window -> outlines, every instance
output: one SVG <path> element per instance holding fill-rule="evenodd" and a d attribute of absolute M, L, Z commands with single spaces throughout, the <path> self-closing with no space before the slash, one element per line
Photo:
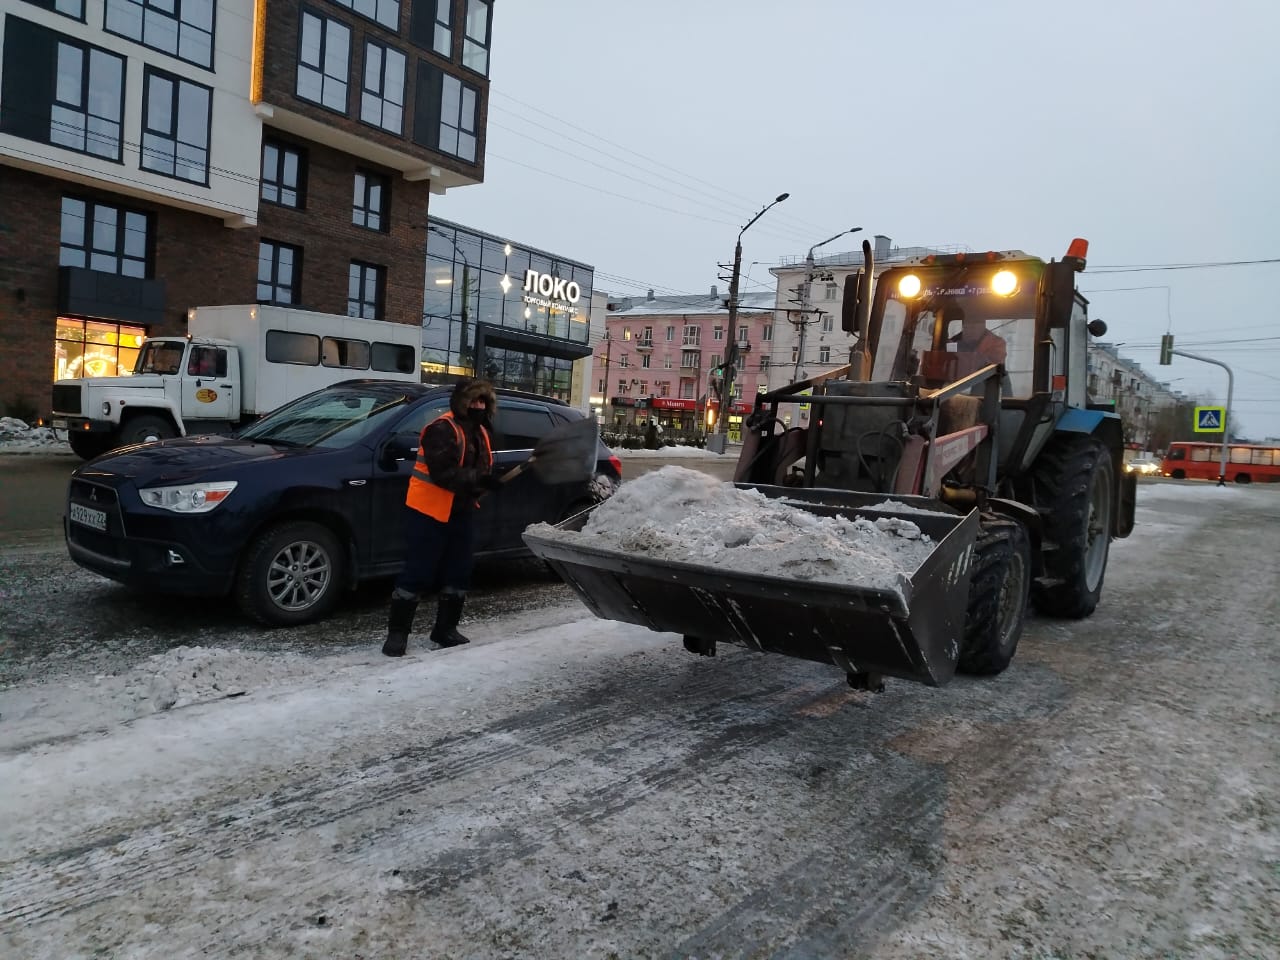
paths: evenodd
<path fill-rule="evenodd" d="M 420 59 L 418 65 L 417 88 L 413 140 L 426 147 L 474 163 L 478 153 L 478 132 L 479 90 L 467 84 Z"/>
<path fill-rule="evenodd" d="M 650 368 L 651 364 L 651 354 L 643 354 L 641 357 L 641 362 L 642 368 Z"/>
<path fill-rule="evenodd" d="M 304 11 L 301 20 L 301 35 L 297 75 L 297 96 L 337 112 L 346 113 L 348 108 L 348 88 L 350 48 L 350 28 L 338 21 Z"/>
<path fill-rule="evenodd" d="M 737 342 L 740 344 L 745 344 L 748 340 L 748 328 L 745 324 L 738 327 Z"/>
<path fill-rule="evenodd" d="M 836 300 L 838 297 L 838 285 L 833 282 L 826 282 L 824 289 L 824 298 L 829 301 Z"/>
<path fill-rule="evenodd" d="M 773 324 L 767 324 L 763 326 L 761 334 L 761 340 L 767 342 L 773 340 Z"/>
<path fill-rule="evenodd" d="M 347 316 L 369 319 L 383 319 L 385 288 L 385 267 L 352 260 L 349 269 L 349 280 Z"/>
<path fill-rule="evenodd" d="M 719 342 L 724 340 L 724 327 L 719 325 L 713 326 L 713 341 Z"/>
<path fill-rule="evenodd" d="M 663 381 L 660 383 L 659 396 L 665 398 L 670 396 L 670 381 Z"/>
<path fill-rule="evenodd" d="M 625 368 L 629 367 L 629 356 L 626 352 L 620 355 L 619 366 Z"/>
<path fill-rule="evenodd" d="M 354 188 L 352 220 L 353 224 L 373 230 L 385 232 L 389 229 L 388 205 L 389 201 L 389 183 L 386 177 L 364 171 L 357 171 L 354 180 Z"/>
<path fill-rule="evenodd" d="M 478 91 L 455 78 L 446 75 L 443 81 L 439 141 L 439 150 L 471 162 L 476 160 Z"/>
<path fill-rule="evenodd" d="M 463 66 L 483 75 L 487 75 L 489 63 L 489 47 L 492 9 L 489 0 L 467 0 L 462 62 Z"/>
<path fill-rule="evenodd" d="M 206 346 L 192 346 L 188 357 L 187 375 L 194 377 L 225 377 L 227 373 L 227 354 L 225 348 Z"/>
<path fill-rule="evenodd" d="M 819 348 L 819 363 L 830 363 L 830 348 L 825 346 Z"/>
<path fill-rule="evenodd" d="M 765 370 L 769 369 L 770 365 L 770 356 L 761 356 L 759 366 L 761 370 Z"/>
<path fill-rule="evenodd" d="M 268 330 L 266 334 L 266 344 L 265 355 L 268 362 L 316 366 L 320 363 L 320 337 L 313 335 L 277 330 Z"/>
<path fill-rule="evenodd" d="M 791 349 L 791 362 L 793 363 L 797 362 L 799 355 L 798 351 L 798 347 L 794 346 Z"/>
<path fill-rule="evenodd" d="M 60 379 L 106 376 L 127 376 L 131 374 L 146 334 L 146 328 L 99 321 L 88 321 L 76 318 L 58 317 L 56 321 L 54 381 Z"/>
<path fill-rule="evenodd" d="M 373 21 L 393 31 L 398 32 L 399 28 L 400 4 L 399 0 L 333 0 L 337 5 L 345 7 L 368 19 Z"/>
<path fill-rule="evenodd" d="M 681 359 L 681 366 L 684 368 L 699 368 L 700 354 L 696 351 L 683 351 Z"/>
<path fill-rule="evenodd" d="M 370 365 L 370 344 L 366 341 L 325 336 L 322 340 L 321 355 L 321 365 L 328 367 L 367 370 Z"/>
<path fill-rule="evenodd" d="M 0 79 L 0 132 L 120 162 L 121 158 L 125 62 L 120 56 L 65 38 L 55 31 L 8 14 L 4 19 L 3 75 Z"/>
<path fill-rule="evenodd" d="M 59 13 L 80 21 L 85 21 L 84 0 L 27 0 L 35 5 L 44 9 Z"/>
<path fill-rule="evenodd" d="M 833 316 L 829 314 L 823 314 L 821 322 L 821 326 L 822 332 L 832 332 L 834 320 Z"/>
<path fill-rule="evenodd" d="M 145 278 L 150 275 L 151 250 L 150 217 L 142 213 L 71 197 L 64 197 L 61 206 L 60 266 L 72 266 L 137 278 Z"/>
<path fill-rule="evenodd" d="M 631 331 L 629 327 L 624 327 L 622 337 L 623 341 L 630 341 L 632 337 Z"/>
<path fill-rule="evenodd" d="M 372 345 L 371 356 L 371 368 L 376 371 L 400 373 L 412 373 L 415 368 L 415 352 L 413 347 L 406 345 L 375 341 Z"/>
<path fill-rule="evenodd" d="M 300 208 L 304 206 L 304 162 L 300 149 L 265 140 L 263 148 L 261 187 L 261 198 L 265 201 L 287 207 Z"/>
<path fill-rule="evenodd" d="M 645 327 L 640 342 L 642 346 L 652 346 L 653 338 L 653 327 Z"/>
<path fill-rule="evenodd" d="M 494 425 L 498 450 L 515 450 L 532 449 L 536 443 L 550 432 L 554 425 L 551 417 L 545 410 L 535 410 L 514 406 L 500 406 Z"/>
<path fill-rule="evenodd" d="M 447 59 L 452 59 L 453 39 L 453 0 L 413 0 L 410 27 L 410 38 L 415 45 L 430 50 Z"/>
<path fill-rule="evenodd" d="M 406 56 L 397 50 L 372 41 L 367 41 L 365 47 L 365 62 L 360 112 L 360 119 L 368 124 L 398 135 L 403 132 L 404 97 L 406 73 Z"/>
<path fill-rule="evenodd" d="M 700 346 L 700 328 L 693 326 L 685 326 L 683 330 L 683 346 Z"/>
<path fill-rule="evenodd" d="M 262 240 L 259 245 L 257 302 L 284 305 L 300 304 L 301 248 L 268 240 Z"/>
<path fill-rule="evenodd" d="M 151 48 L 204 68 L 211 68 L 213 63 L 214 0 L 106 0 L 105 31 L 133 40 Z"/>
<path fill-rule="evenodd" d="M 600 379 L 598 382 L 597 392 L 601 394 L 605 393 L 606 386 L 606 382 L 604 379 Z"/>
<path fill-rule="evenodd" d="M 667 342 L 674 342 L 675 328 L 674 326 L 667 326 L 666 331 L 666 336 L 665 338 Z"/>
<path fill-rule="evenodd" d="M 55 95 L 50 112 L 49 143 L 81 152 L 117 160 L 121 158 L 121 125 L 123 109 L 123 93 L 124 59 L 100 50 L 59 40 L 57 46 Z"/>
<path fill-rule="evenodd" d="M 664 357 L 664 361 L 663 365 L 664 369 L 673 369 L 673 358 L 669 354 Z"/>
<path fill-rule="evenodd" d="M 141 168 L 198 184 L 208 184 L 211 88 L 147 67 L 144 91 L 144 116 L 141 150 Z"/>
<path fill-rule="evenodd" d="M 639 395 L 648 395 L 648 381 L 641 380 L 639 383 Z"/>

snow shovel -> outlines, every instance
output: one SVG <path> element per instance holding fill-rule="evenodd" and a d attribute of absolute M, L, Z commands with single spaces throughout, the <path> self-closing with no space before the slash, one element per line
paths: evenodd
<path fill-rule="evenodd" d="M 502 476 L 499 483 L 506 484 L 526 470 L 532 470 L 539 480 L 548 484 L 560 484 L 585 481 L 592 477 L 597 459 L 598 441 L 598 424 L 592 419 L 587 418 L 567 423 L 553 429 L 536 443 L 529 458 Z"/>

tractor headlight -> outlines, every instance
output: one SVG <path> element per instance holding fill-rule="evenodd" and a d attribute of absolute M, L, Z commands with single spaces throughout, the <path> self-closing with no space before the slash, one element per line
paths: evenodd
<path fill-rule="evenodd" d="M 922 286 L 920 278 L 914 274 L 906 274 L 900 280 L 898 286 L 898 292 L 901 297 L 908 299 L 912 299 L 916 297 L 920 294 Z"/>
<path fill-rule="evenodd" d="M 235 481 L 196 483 L 177 486 L 144 488 L 139 490 L 139 496 L 145 505 L 186 514 L 206 513 L 216 508 L 238 486 Z"/>
<path fill-rule="evenodd" d="M 1012 295 L 1018 289 L 1018 279 L 1014 272 L 1007 270 L 1001 270 L 994 274 L 991 283 L 992 291 L 999 296 L 1006 297 Z"/>

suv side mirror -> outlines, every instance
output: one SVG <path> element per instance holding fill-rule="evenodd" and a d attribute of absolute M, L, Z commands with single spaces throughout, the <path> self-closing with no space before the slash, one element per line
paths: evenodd
<path fill-rule="evenodd" d="M 389 469 L 395 466 L 399 462 L 416 457 L 418 450 L 418 438 L 416 434 L 402 433 L 393 436 L 386 441 L 382 449 L 379 460 L 382 466 Z"/>

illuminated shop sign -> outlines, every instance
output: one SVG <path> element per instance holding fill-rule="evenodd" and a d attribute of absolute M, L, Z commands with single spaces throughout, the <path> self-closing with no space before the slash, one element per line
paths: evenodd
<path fill-rule="evenodd" d="M 574 314 L 578 312 L 577 304 L 581 296 L 580 286 L 577 282 L 532 270 L 526 270 L 523 285 L 524 294 L 522 298 L 524 303 L 540 307 L 565 309 L 564 302 L 569 303 L 568 312 Z"/>

